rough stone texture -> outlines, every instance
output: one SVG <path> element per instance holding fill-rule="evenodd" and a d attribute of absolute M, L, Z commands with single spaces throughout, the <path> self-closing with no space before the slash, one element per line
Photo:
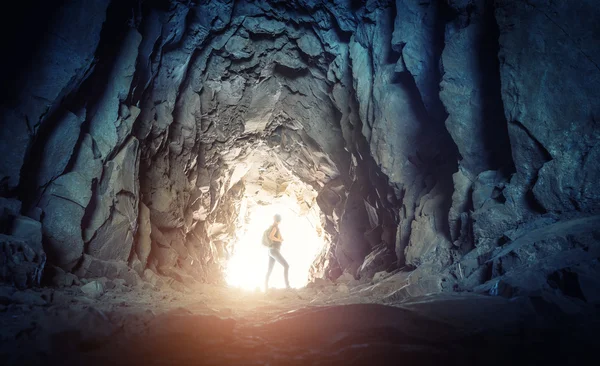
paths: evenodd
<path fill-rule="evenodd" d="M 97 281 L 92 281 L 81 287 L 81 291 L 86 295 L 92 298 L 97 298 L 101 296 L 104 292 L 104 287 L 101 282 Z"/>
<path fill-rule="evenodd" d="M 502 48 L 499 55 L 503 97 L 506 117 L 509 123 L 511 140 L 520 143 L 513 148 L 516 170 L 525 177 L 537 177 L 533 191 L 537 201 L 548 211 L 560 212 L 578 210 L 585 212 L 597 211 L 600 201 L 600 196 L 593 186 L 598 178 L 600 167 L 593 162 L 598 153 L 598 130 L 596 122 L 599 114 L 600 98 L 594 91 L 599 86 L 596 76 L 600 71 L 597 60 L 599 56 L 594 33 L 598 26 L 593 19 L 599 12 L 593 1 L 583 1 L 576 4 L 556 3 L 548 1 L 536 1 L 529 5 L 508 1 L 501 1 L 496 13 L 501 35 L 499 41 Z M 536 163 L 536 150 L 541 150 L 551 161 L 545 162 L 541 168 Z M 534 37 L 526 37 L 531 29 L 535 29 Z M 574 91 L 566 95 L 562 90 Z M 526 136 L 518 136 L 521 129 Z M 583 18 L 578 14 L 589 14 Z"/>
<path fill-rule="evenodd" d="M 139 185 L 137 173 L 139 169 L 139 160 L 138 156 L 139 146 L 138 140 L 132 137 L 123 147 L 116 156 L 105 164 L 104 175 L 93 199 L 95 209 L 85 234 L 86 238 L 89 242 L 87 253 L 103 260 L 117 260 L 126 261 L 130 255 L 134 237 L 137 230 L 139 189 Z"/>
<path fill-rule="evenodd" d="M 31 141 L 30 133 L 39 131 L 58 108 L 62 99 L 79 86 L 92 66 L 109 2 L 108 0 L 99 0 L 89 1 L 81 0 L 64 3 L 50 25 L 51 32 L 44 32 L 40 48 L 35 51 L 31 65 L 36 65 L 27 70 L 27 76 L 21 80 L 16 98 L 15 108 L 0 108 L 0 155 L 4 158 L 0 159 L 0 178 L 11 190 L 19 184 L 21 167 L 25 161 L 27 150 Z M 56 160 L 55 167 L 60 167 L 60 162 Z"/>
<path fill-rule="evenodd" d="M 128 95 L 135 70 L 135 65 L 138 47 L 141 41 L 141 36 L 135 29 L 131 29 L 127 34 L 122 42 L 121 49 L 118 54 L 112 65 L 113 69 L 108 73 L 106 81 L 108 81 L 100 99 L 90 113 L 91 117 L 89 124 L 89 130 L 91 135 L 95 142 L 101 158 L 106 159 L 116 146 L 120 145 L 123 141 L 131 133 L 132 123 L 138 115 L 134 116 L 130 123 L 127 123 L 127 116 L 120 115 L 119 110 L 122 102 Z"/>
<path fill-rule="evenodd" d="M 91 192 L 87 181 L 83 175 L 77 172 L 72 172 L 61 176 L 52 182 L 45 191 L 38 206 L 44 211 L 44 217 L 42 221 L 44 240 L 44 247 L 51 262 L 56 265 L 66 270 L 71 270 L 83 253 L 84 244 L 81 229 L 81 222 L 86 208 L 91 198 Z"/>
<path fill-rule="evenodd" d="M 42 226 L 40 222 L 24 216 L 18 216 L 13 219 L 10 231 L 10 235 L 23 240 L 36 252 L 43 252 L 42 241 Z"/>
<path fill-rule="evenodd" d="M 362 264 L 358 270 L 358 274 L 361 279 L 366 278 L 366 279 L 373 278 L 376 273 L 387 269 L 394 263 L 395 259 L 395 253 L 391 250 L 384 244 L 377 247 L 370 253 L 366 256 Z"/>
<path fill-rule="evenodd" d="M 139 228 L 137 232 L 137 238 L 136 242 L 135 251 L 143 267 L 145 267 L 151 250 L 151 233 L 152 231 L 150 219 L 150 212 L 148 208 L 144 203 L 140 203 L 139 216 L 138 225 L 139 223 Z"/>
<path fill-rule="evenodd" d="M 74 273 L 81 278 L 96 278 L 105 277 L 108 279 L 123 279 L 127 285 L 132 286 L 139 284 L 140 280 L 140 276 L 135 271 L 128 267 L 127 263 L 114 261 L 104 261 L 88 255 L 84 255 L 81 263 Z"/>
<path fill-rule="evenodd" d="M 0 234 L 0 281 L 14 285 L 17 289 L 22 289 L 33 286 L 39 286 L 46 261 L 46 256 L 41 248 L 33 248 L 23 239 L 11 236 Z"/>
<path fill-rule="evenodd" d="M 46 186 L 50 181 L 56 178 L 63 173 L 73 153 L 74 149 L 79 137 L 80 125 L 82 121 L 74 114 L 68 111 L 64 111 L 64 116 L 59 117 L 59 122 L 55 125 L 48 138 L 45 144 L 37 178 L 37 186 L 42 187 Z"/>
<path fill-rule="evenodd" d="M 481 285 L 497 293 L 555 289 L 571 294 L 567 283 L 577 276 L 585 298 L 596 299 L 593 256 L 597 234 L 591 225 L 574 225 L 594 218 L 600 206 L 598 190 L 598 87 L 597 7 L 591 0 L 572 2 L 498 0 L 452 1 L 230 1 L 141 3 L 133 10 L 126 3 L 99 1 L 65 3 L 56 21 L 49 22 L 45 43 L 36 50 L 35 62 L 10 104 L 1 107 L 0 230 L 7 233 L 15 223 L 25 238 L 30 235 L 24 216 L 41 217 L 44 248 L 52 264 L 85 277 L 127 278 L 134 284 L 139 273 L 152 282 L 186 291 L 193 281 L 221 282 L 223 265 L 232 251 L 244 199 L 251 196 L 265 201 L 286 191 L 291 183 L 276 179 L 282 171 L 315 190 L 317 208 L 311 198 L 300 202 L 302 212 L 316 209 L 327 242 L 311 269 L 310 277 L 336 279 L 345 272 L 365 279 L 383 270 L 414 270 L 410 278 L 378 279 L 377 285 L 396 287 L 390 302 L 437 291 L 470 290 Z M 529 287 L 517 282 L 518 277 L 533 278 Z M 87 32 L 76 32 L 84 18 Z"/>

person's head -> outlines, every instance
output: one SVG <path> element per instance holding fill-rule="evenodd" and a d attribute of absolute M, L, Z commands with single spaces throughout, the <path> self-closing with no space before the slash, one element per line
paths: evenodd
<path fill-rule="evenodd" d="M 282 218 L 280 214 L 275 214 L 274 217 L 274 223 L 278 224 L 279 223 L 281 222 Z"/>

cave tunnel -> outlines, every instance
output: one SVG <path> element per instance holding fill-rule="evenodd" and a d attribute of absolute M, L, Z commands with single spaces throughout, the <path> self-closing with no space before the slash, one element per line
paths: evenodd
<path fill-rule="evenodd" d="M 2 102 L 0 116 L 0 364 L 5 365 L 165 365 L 367 365 L 596 364 L 600 325 L 600 93 L 600 11 L 595 1 L 439 0 L 53 0 L 15 2 L 3 12 Z M 268 248 L 262 240 L 276 213 L 280 215 L 281 249 Z M 263 286 L 270 256 L 275 251 L 288 261 L 290 288 L 286 288 L 283 265 L 276 263 L 268 286 Z"/>

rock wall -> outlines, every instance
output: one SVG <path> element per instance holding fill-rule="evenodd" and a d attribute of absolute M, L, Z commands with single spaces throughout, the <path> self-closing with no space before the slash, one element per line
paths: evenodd
<path fill-rule="evenodd" d="M 38 46 L 16 76 L 2 75 L 15 82 L 15 93 L 2 104 L 0 139 L 0 195 L 21 205 L 6 221 L 20 215 L 37 218 L 42 227 L 44 251 L 53 265 L 84 276 L 115 275 L 179 287 L 194 281 L 220 282 L 221 263 L 232 247 L 240 202 L 245 188 L 241 163 L 261 144 L 266 144 L 292 173 L 320 192 L 317 198 L 331 242 L 316 261 L 312 273 L 337 278 L 344 271 L 363 279 L 383 270 L 416 269 L 437 290 L 458 290 L 497 285 L 500 278 L 513 289 L 528 287 L 511 275 L 529 268 L 544 277 L 571 270 L 583 278 L 597 269 L 597 217 L 600 197 L 593 188 L 598 178 L 598 97 L 594 92 L 599 78 L 595 16 L 579 19 L 578 14 L 598 14 L 591 1 L 561 4 L 540 0 L 524 2 L 503 0 L 444 1 L 399 0 L 395 1 L 238 1 L 182 2 L 173 0 L 137 1 L 71 1 L 61 4 Z"/>

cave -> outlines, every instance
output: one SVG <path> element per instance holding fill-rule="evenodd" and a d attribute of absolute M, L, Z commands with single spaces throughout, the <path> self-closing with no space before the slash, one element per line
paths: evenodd
<path fill-rule="evenodd" d="M 154 365 L 366 365 L 595 364 L 600 316 L 600 11 L 595 1 L 504 0 L 49 0 L 13 2 L 3 13 L 2 101 L 0 108 L 0 364 L 4 365 Z M 280 214 L 281 250 L 265 246 L 262 236 Z M 276 262 L 267 287 L 263 285 L 272 253 L 282 254 L 289 265 L 290 289 L 285 286 L 283 266 Z"/>

